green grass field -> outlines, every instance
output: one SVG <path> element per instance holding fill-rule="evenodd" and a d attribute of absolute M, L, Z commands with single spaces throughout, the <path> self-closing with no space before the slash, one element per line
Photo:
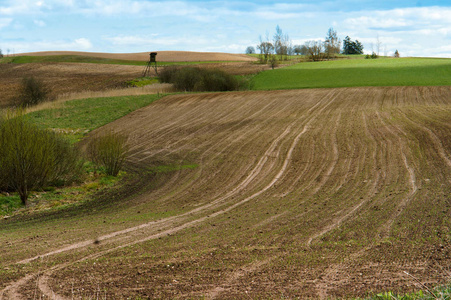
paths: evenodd
<path fill-rule="evenodd" d="M 153 94 L 155 95 L 127 96 L 97 98 L 74 100 L 63 103 L 60 107 L 41 110 L 26 114 L 30 121 L 45 128 L 57 129 L 66 134 L 71 140 L 76 141 L 83 137 L 85 133 L 109 123 L 131 112 L 148 105 L 161 97 L 161 95 Z"/>
<path fill-rule="evenodd" d="M 365 86 L 430 86 L 451 85 L 451 59 L 415 58 L 402 58 L 398 59 L 388 58 L 381 58 L 376 60 L 368 59 L 356 59 L 300 63 L 289 67 L 273 70 L 263 72 L 254 77 L 252 83 L 252 89 L 257 90 L 266 90 L 289 89 L 312 88 L 354 87 Z"/>

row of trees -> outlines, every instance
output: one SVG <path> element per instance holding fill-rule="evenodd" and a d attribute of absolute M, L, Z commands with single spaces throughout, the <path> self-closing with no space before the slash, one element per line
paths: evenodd
<path fill-rule="evenodd" d="M 277 25 L 275 34 L 274 35 L 272 41 L 269 39 L 269 35 L 267 34 L 264 40 L 260 35 L 260 41 L 256 48 L 260 53 L 259 60 L 264 63 L 270 62 L 270 60 L 275 60 L 270 56 L 274 55 L 278 55 L 279 60 L 287 60 L 289 56 L 294 54 L 294 48 L 291 40 L 288 35 L 284 33 L 282 29 Z M 252 46 L 248 46 L 246 50 L 246 54 L 252 54 L 256 53 L 256 49 Z"/>
<path fill-rule="evenodd" d="M 326 59 L 331 59 L 341 52 L 342 54 L 363 54 L 363 45 L 357 40 L 353 41 L 348 35 L 343 42 L 343 47 L 341 51 L 341 42 L 336 31 L 332 27 L 328 30 L 327 35 L 324 41 L 314 40 L 308 41 L 301 45 L 293 45 L 291 40 L 287 34 L 284 34 L 281 28 L 278 26 L 271 42 L 267 33 L 265 40 L 260 35 L 260 42 L 256 47 L 259 52 L 259 58 L 261 63 L 267 63 L 272 61 L 272 55 L 276 55 L 279 60 L 285 60 L 291 55 L 304 55 L 315 61 Z M 252 45 L 246 48 L 246 54 L 253 54 L 257 52 Z"/>

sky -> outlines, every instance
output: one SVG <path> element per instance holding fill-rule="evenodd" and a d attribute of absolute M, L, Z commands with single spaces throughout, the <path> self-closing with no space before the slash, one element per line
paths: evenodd
<path fill-rule="evenodd" d="M 335 1 L 331 0 L 269 1 L 223 1 L 189 0 L 170 1 L 124 0 L 0 0 L 0 48 L 4 55 L 38 51 L 75 51 L 127 53 L 173 50 L 211 52 L 244 53 L 247 46 L 256 46 L 261 38 L 272 39 L 277 25 L 288 35 L 294 45 L 301 45 L 307 41 L 324 39 L 329 28 L 333 28 L 342 41 L 347 35 L 353 40 L 359 40 L 364 46 L 364 53 L 378 52 L 382 55 L 392 55 L 397 49 L 401 56 L 440 57 L 451 57 L 451 0 L 396 0 L 351 0 Z"/>

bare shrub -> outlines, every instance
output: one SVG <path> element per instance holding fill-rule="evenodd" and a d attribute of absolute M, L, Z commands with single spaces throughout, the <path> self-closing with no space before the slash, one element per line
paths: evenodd
<path fill-rule="evenodd" d="M 82 163 L 77 151 L 71 146 L 69 142 L 59 136 L 55 133 L 47 130 L 41 129 L 25 120 L 24 116 L 19 113 L 0 120 L 0 190 L 5 190 L 18 192 L 23 204 L 27 206 L 27 201 L 30 191 L 41 188 L 48 184 L 56 184 L 61 185 L 72 181 L 76 179 L 81 175 Z"/>
<path fill-rule="evenodd" d="M 127 136 L 111 131 L 101 135 L 94 136 L 88 144 L 87 148 L 87 152 L 88 156 L 92 161 L 101 166 L 105 168 L 105 172 L 109 175 L 113 176 L 117 176 L 123 165 L 128 153 Z"/>
<path fill-rule="evenodd" d="M 269 60 L 269 64 L 273 70 L 275 68 L 278 66 L 278 61 L 276 56 L 275 55 L 271 55 Z"/>
<path fill-rule="evenodd" d="M 194 91 L 197 83 L 198 87 L 197 91 L 200 91 L 203 86 L 201 82 L 203 79 L 203 72 L 200 68 L 192 67 L 187 67 L 179 69 L 174 75 L 172 79 L 174 86 L 177 90 L 186 91 Z"/>
<path fill-rule="evenodd" d="M 173 66 L 169 66 L 164 68 L 158 73 L 160 82 L 165 83 L 172 83 L 173 81 L 174 74 L 176 74 L 180 68 L 181 67 Z"/>
<path fill-rule="evenodd" d="M 167 69 L 168 74 L 160 73 L 160 80 L 170 80 L 165 82 L 172 83 L 175 89 L 182 91 L 229 91 L 238 90 L 243 86 L 239 80 L 236 77 L 218 69 L 203 69 L 196 67 L 185 67 L 183 68 L 177 68 Z"/>
<path fill-rule="evenodd" d="M 51 94 L 51 89 L 41 80 L 34 77 L 24 77 L 22 80 L 20 92 L 19 97 L 16 102 L 18 106 L 22 107 L 26 107 L 33 106 L 46 101 L 51 100 L 50 96 Z"/>

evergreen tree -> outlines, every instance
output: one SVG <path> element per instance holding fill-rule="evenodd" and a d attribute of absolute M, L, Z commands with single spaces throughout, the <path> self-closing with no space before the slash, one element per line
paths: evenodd
<path fill-rule="evenodd" d="M 347 37 L 343 40 L 343 54 L 349 55 L 358 54 L 363 54 L 363 50 L 364 48 L 362 43 L 357 40 L 353 42 L 349 36 L 345 36 Z"/>

